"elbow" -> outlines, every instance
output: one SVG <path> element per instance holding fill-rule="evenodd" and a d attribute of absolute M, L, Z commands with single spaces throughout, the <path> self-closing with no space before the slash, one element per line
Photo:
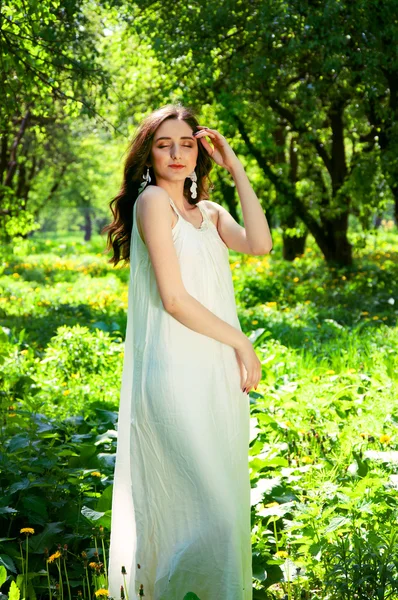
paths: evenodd
<path fill-rule="evenodd" d="M 265 247 L 258 249 L 256 249 L 253 253 L 253 255 L 257 256 L 261 256 L 270 253 L 272 249 L 272 245 L 270 246 Z"/>
<path fill-rule="evenodd" d="M 166 299 L 162 299 L 163 305 L 165 310 L 170 314 L 172 314 L 176 312 L 181 305 L 181 300 L 183 299 L 179 296 L 171 296 L 173 297 L 169 297 Z"/>

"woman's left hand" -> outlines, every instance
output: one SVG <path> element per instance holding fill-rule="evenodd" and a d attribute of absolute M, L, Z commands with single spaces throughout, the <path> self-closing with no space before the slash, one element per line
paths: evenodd
<path fill-rule="evenodd" d="M 197 126 L 200 130 L 195 136 L 194 134 L 195 139 L 201 139 L 201 143 L 215 162 L 219 165 L 230 171 L 237 165 L 241 163 L 224 136 L 220 134 L 217 130 L 204 127 L 205 126 Z M 205 138 L 206 135 L 210 137 L 214 147 L 213 148 Z"/>

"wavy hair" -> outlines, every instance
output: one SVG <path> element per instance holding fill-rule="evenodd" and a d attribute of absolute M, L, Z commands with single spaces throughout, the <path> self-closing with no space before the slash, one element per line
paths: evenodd
<path fill-rule="evenodd" d="M 123 180 L 118 194 L 111 200 L 109 205 L 113 216 L 113 221 L 102 229 L 101 233 L 107 233 L 107 245 L 105 253 L 113 249 L 113 255 L 109 262 L 115 265 L 121 260 L 130 263 L 130 246 L 133 221 L 133 207 L 139 194 L 138 190 L 143 180 L 143 175 L 146 171 L 154 136 L 158 127 L 167 119 L 179 119 L 185 121 L 195 132 L 199 123 L 194 110 L 177 104 L 168 104 L 154 111 L 144 119 L 127 148 L 128 153 L 125 162 Z M 197 198 L 193 199 L 190 192 L 191 180 L 188 176 L 185 181 L 183 194 L 191 206 L 195 206 L 200 200 L 208 198 L 208 189 L 213 187 L 209 174 L 213 166 L 213 162 L 202 144 L 198 144 L 198 155 L 195 169 L 197 176 Z M 155 174 L 151 165 L 149 173 L 151 177 L 151 184 L 157 185 Z"/>

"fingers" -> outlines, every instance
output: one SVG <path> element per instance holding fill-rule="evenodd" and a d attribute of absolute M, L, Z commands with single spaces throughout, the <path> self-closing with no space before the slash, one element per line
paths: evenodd
<path fill-rule="evenodd" d="M 207 128 L 202 130 L 192 133 L 196 140 L 197 139 L 200 137 L 205 138 L 203 137 L 207 135 L 210 137 L 215 138 L 217 137 L 215 133 L 211 131 L 210 132 Z"/>
<path fill-rule="evenodd" d="M 201 140 L 201 141 L 203 145 L 210 155 L 212 155 L 214 151 L 214 149 L 204 137 L 202 135 Z M 198 136 L 197 136 L 195 137 L 200 137 Z"/>
<path fill-rule="evenodd" d="M 212 139 L 216 139 L 215 138 L 214 134 L 209 134 L 209 133 L 206 128 L 206 130 L 202 130 L 193 134 L 196 140 L 200 138 L 202 144 L 210 155 L 211 157 L 214 152 L 214 149 L 205 138 L 206 135 L 209 135 Z"/>
<path fill-rule="evenodd" d="M 207 127 L 197 126 L 201 129 L 198 131 L 193 133 L 193 134 L 195 138 L 202 137 L 205 135 L 207 135 L 212 138 L 217 139 L 217 137 L 220 141 L 224 137 L 216 130 L 211 129 Z M 204 134 L 201 137 L 200 134 Z"/>
<path fill-rule="evenodd" d="M 252 387 L 257 390 L 258 385 L 261 380 L 262 373 L 261 371 L 261 367 L 260 365 L 260 370 L 256 369 L 247 374 L 246 380 L 244 382 L 243 387 L 241 382 L 241 389 L 247 393 L 247 394 L 251 391 Z"/>
<path fill-rule="evenodd" d="M 203 126 L 198 125 L 197 127 L 202 131 L 205 130 L 210 133 L 213 133 L 213 135 L 221 137 L 223 137 L 217 130 L 213 129 Z"/>

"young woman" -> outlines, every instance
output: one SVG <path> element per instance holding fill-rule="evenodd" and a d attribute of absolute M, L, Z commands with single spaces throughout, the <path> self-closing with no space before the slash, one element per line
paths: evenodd
<path fill-rule="evenodd" d="M 202 600 L 248 600 L 252 598 L 250 495 L 248 456 L 250 411 L 248 393 L 261 379 L 261 365 L 247 336 L 242 332 L 237 313 L 228 250 L 255 255 L 268 253 L 272 246 L 268 223 L 241 163 L 224 137 L 216 130 L 199 125 L 192 111 L 179 105 L 167 105 L 149 115 L 140 126 L 129 148 L 121 190 L 111 203 L 114 221 L 104 229 L 108 232 L 108 250 L 113 249 L 113 264 L 123 259 L 130 262 L 128 316 L 118 426 L 118 439 L 113 491 L 109 577 L 109 592 L 115 599 L 120 597 L 120 585 L 126 585 L 129 600 L 145 595 L 146 600 L 181 600 L 191 591 Z M 241 227 L 223 207 L 207 199 L 209 173 L 214 162 L 230 171 L 241 200 L 245 228 Z"/>

